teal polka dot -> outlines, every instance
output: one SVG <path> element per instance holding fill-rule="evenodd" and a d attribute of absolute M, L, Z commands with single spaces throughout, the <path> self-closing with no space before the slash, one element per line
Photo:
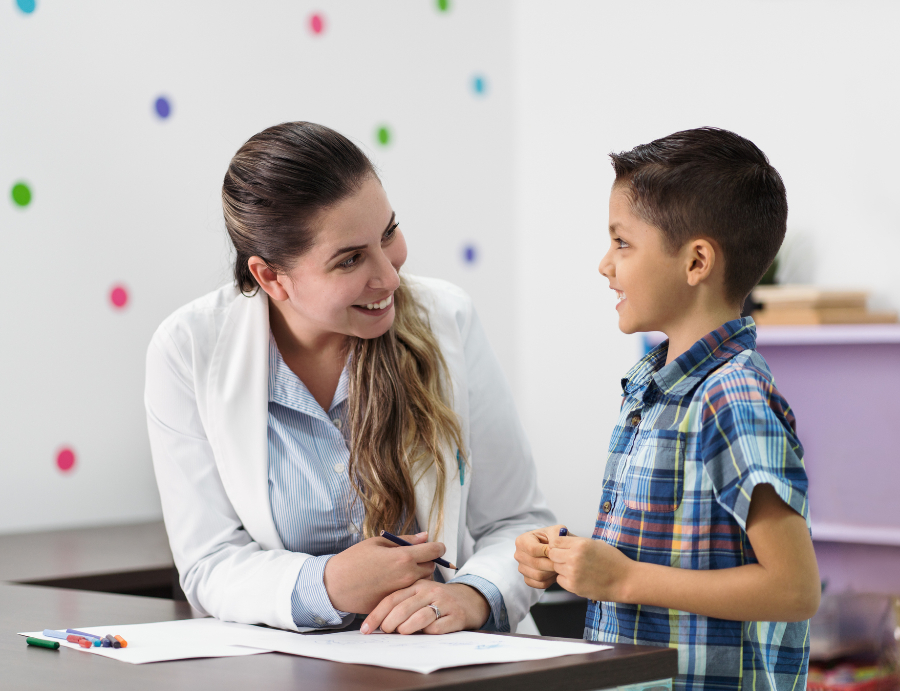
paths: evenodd
<path fill-rule="evenodd" d="M 30 204 L 32 197 L 31 191 L 28 185 L 22 182 L 18 182 L 12 187 L 11 194 L 13 200 L 15 204 L 21 207 L 26 207 Z"/>
<path fill-rule="evenodd" d="M 20 11 L 26 14 L 30 14 L 34 12 L 36 8 L 36 0 L 16 0 L 17 5 Z"/>

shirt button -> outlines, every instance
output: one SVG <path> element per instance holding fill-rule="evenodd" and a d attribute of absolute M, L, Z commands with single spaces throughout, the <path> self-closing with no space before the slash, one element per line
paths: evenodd
<path fill-rule="evenodd" d="M 637 426 L 639 423 L 641 418 L 637 415 L 636 415 L 631 418 L 631 422 L 632 426 Z"/>
<path fill-rule="evenodd" d="M 343 463 L 336 463 L 333 467 L 334 471 L 339 474 L 344 472 L 345 467 Z"/>
<path fill-rule="evenodd" d="M 351 524 L 348 528 L 348 532 L 353 535 L 357 534 L 358 533 L 358 529 L 355 525 Z"/>
<path fill-rule="evenodd" d="M 337 429 L 340 430 L 342 429 L 342 421 L 340 418 L 336 418 L 332 420 L 332 422 Z"/>
<path fill-rule="evenodd" d="M 609 513 L 611 511 L 612 505 L 610 501 L 605 501 L 602 506 L 602 508 L 605 513 Z"/>
<path fill-rule="evenodd" d="M 314 619 L 315 623 L 321 626 L 325 624 L 326 623 L 324 619 L 323 618 L 319 616 L 315 616 Z"/>

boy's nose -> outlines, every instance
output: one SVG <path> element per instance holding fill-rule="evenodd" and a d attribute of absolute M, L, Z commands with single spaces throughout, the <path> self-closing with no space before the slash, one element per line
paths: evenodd
<path fill-rule="evenodd" d="M 614 264 L 610 261 L 610 257 L 609 252 L 602 258 L 598 268 L 600 274 L 608 279 L 615 275 Z"/>

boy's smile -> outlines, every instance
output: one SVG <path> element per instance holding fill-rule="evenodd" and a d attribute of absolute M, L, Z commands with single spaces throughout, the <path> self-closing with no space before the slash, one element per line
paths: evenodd
<path fill-rule="evenodd" d="M 672 320 L 682 313 L 687 296 L 683 268 L 684 261 L 680 252 L 673 254 L 668 251 L 661 231 L 640 218 L 633 211 L 630 199 L 625 191 L 617 186 L 611 192 L 609 210 L 610 249 L 600 262 L 599 271 L 610 281 L 610 288 L 615 291 L 617 299 L 616 309 L 619 314 L 619 327 L 625 333 L 656 330 L 665 331 Z"/>

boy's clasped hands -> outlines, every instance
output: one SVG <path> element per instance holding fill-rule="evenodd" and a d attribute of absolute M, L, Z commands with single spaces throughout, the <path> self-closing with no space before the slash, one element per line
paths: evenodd
<path fill-rule="evenodd" d="M 568 591 L 591 600 L 627 602 L 626 586 L 635 563 L 619 550 L 603 541 L 574 536 L 571 532 L 564 536 L 559 536 L 561 524 L 531 531 L 520 535 L 516 540 L 515 558 L 519 564 L 518 570 L 524 576 L 525 584 L 543 590 L 555 582 Z"/>

